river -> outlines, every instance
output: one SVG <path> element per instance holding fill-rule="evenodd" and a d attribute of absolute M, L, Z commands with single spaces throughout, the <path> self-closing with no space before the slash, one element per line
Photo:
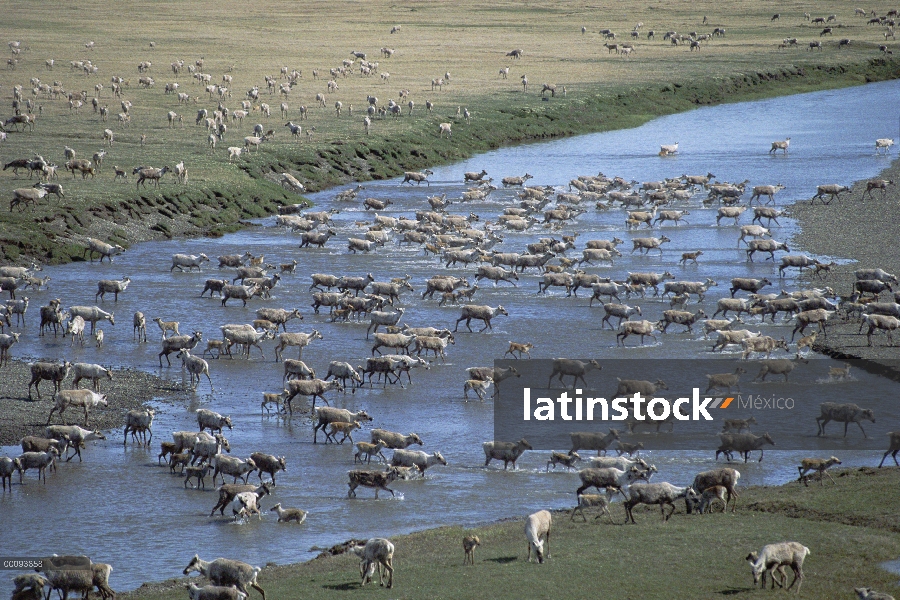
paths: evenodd
<path fill-rule="evenodd" d="M 360 490 L 358 500 L 347 500 L 346 471 L 353 468 L 352 445 L 313 445 L 308 417 L 297 413 L 291 421 L 260 414 L 261 391 L 279 391 L 283 367 L 274 361 L 272 342 L 264 342 L 265 361 L 254 348 L 251 360 L 209 360 L 214 391 L 204 379 L 189 406 L 159 405 L 152 450 L 122 444 L 121 432 L 112 432 L 107 442 L 91 443 L 82 462 L 65 463 L 41 485 L 30 471 L 24 485 L 0 496 L 3 527 L 0 555 L 82 554 L 113 565 L 112 588 L 122 591 L 178 575 L 196 551 L 205 559 L 222 555 L 256 564 L 297 562 L 313 557 L 315 550 L 352 537 L 390 536 L 445 524 L 469 525 L 572 505 L 578 476 L 561 472 L 544 474 L 547 452 L 526 453 L 515 472 L 483 467 L 481 443 L 492 438 L 492 403 L 462 400 L 465 367 L 489 365 L 504 353 L 510 340 L 534 342 L 536 358 L 567 356 L 595 358 L 708 358 L 710 343 L 698 335 L 669 333 L 657 344 L 617 351 L 614 332 L 600 330 L 601 307 L 588 308 L 587 297 L 567 298 L 559 290 L 538 297 L 538 276 L 533 270 L 520 277 L 519 286 L 481 284 L 475 302 L 505 306 L 511 316 L 495 318 L 493 333 L 459 334 L 446 363 L 414 373 L 411 387 L 366 388 L 349 395 L 329 395 L 336 406 L 365 410 L 375 418 L 355 439 L 368 441 L 367 427 L 419 433 L 428 452 L 440 451 L 450 464 L 429 469 L 426 480 L 393 483 L 398 496 L 374 501 L 370 490 Z M 417 292 L 403 295 L 404 323 L 452 328 L 460 309 L 420 298 L 425 278 L 444 272 L 474 275 L 461 267 L 447 269 L 416 247 L 390 244 L 371 255 L 348 254 L 345 239 L 364 233 L 354 222 L 373 219 L 357 202 L 341 204 L 335 220 L 338 236 L 323 249 L 298 249 L 299 235 L 274 226 L 274 218 L 220 239 L 186 239 L 137 244 L 111 264 L 79 263 L 44 269 L 53 278 L 48 291 L 32 293 L 25 336 L 13 349 L 13 356 L 55 358 L 143 369 L 181 384 L 180 366 L 158 368 L 159 330 L 150 323 L 150 344 L 133 343 L 129 325 L 134 311 L 180 321 L 182 333 L 201 330 L 206 338 L 219 337 L 219 325 L 251 321 L 256 307 L 300 307 L 305 320 L 289 322 L 290 331 L 318 329 L 325 338 L 304 349 L 304 360 L 322 376 L 333 359 L 359 364 L 371 353 L 365 324 L 327 322 L 327 314 L 314 315 L 310 308 L 309 273 L 373 274 L 377 281 L 408 274 Z M 744 103 L 730 104 L 657 119 L 641 127 L 498 150 L 456 165 L 434 169 L 430 187 L 400 186 L 398 180 L 368 183 L 361 196 L 393 200 L 385 215 L 412 217 L 430 194 L 460 197 L 463 171 L 487 170 L 497 183 L 503 176 L 532 174 L 529 184 L 563 187 L 576 175 L 602 173 L 642 181 L 713 172 L 719 180 L 786 185 L 776 198 L 779 207 L 813 196 L 817 184 L 850 182 L 878 174 L 892 159 L 874 156 L 874 138 L 892 137 L 897 127 L 896 102 L 900 81 Z M 274 497 L 261 501 L 265 510 L 277 502 L 311 511 L 303 526 L 276 524 L 273 513 L 239 526 L 228 518 L 208 517 L 217 493 L 183 488 L 182 480 L 157 465 L 158 440 L 169 439 L 169 431 L 196 428 L 194 410 L 201 406 L 231 415 L 236 429 L 227 433 L 235 456 L 261 451 L 287 457 L 287 472 L 280 474 Z M 679 279 L 720 281 L 701 306 L 711 315 L 733 276 L 778 277 L 773 263 L 747 263 L 734 226 L 715 227 L 715 208 L 702 208 L 699 195 L 686 204 L 689 224 L 654 229 L 671 238 L 662 255 L 631 255 L 622 209 L 600 212 L 591 208 L 563 232 L 579 232 L 577 257 L 585 239 L 623 237 L 623 257 L 612 266 L 587 267 L 588 272 L 621 279 L 630 271 L 672 271 Z M 297 274 L 284 277 L 269 301 L 252 300 L 247 308 L 198 297 L 206 278 L 229 274 L 205 263 L 202 273 L 169 273 L 172 253 L 205 254 L 212 257 L 249 251 L 275 264 L 298 260 Z M 116 305 L 108 298 L 102 308 L 115 312 L 117 325 L 105 324 L 106 341 L 102 350 L 37 336 L 39 306 L 58 296 L 64 305 L 93 304 L 97 280 L 127 276 L 133 281 Z M 659 467 L 659 479 L 686 485 L 697 471 L 713 466 L 712 451 L 645 453 Z M 764 462 L 741 465 L 742 484 L 779 484 L 794 478 L 800 452 L 769 451 Z M 452 205 L 449 212 L 491 218 L 517 200 L 514 190 L 500 189 L 483 202 Z M 519 251 L 546 233 L 537 228 L 527 233 L 508 233 L 497 251 Z M 669 303 L 650 298 L 638 301 L 646 319 L 657 320 Z M 842 454 L 845 466 L 873 464 L 875 452 Z M 311 196 L 320 211 L 335 207 L 333 190 Z M 703 250 L 699 266 L 678 266 L 682 251 Z M 767 153 L 772 140 L 792 138 L 788 155 Z M 895 423 L 866 424 L 869 435 L 879 440 Z M 789 241 L 795 225 L 784 219 L 774 238 Z M 659 158 L 659 144 L 680 144 L 677 156 Z M 790 332 L 785 325 L 752 326 L 777 337 Z M 793 289 L 797 281 L 785 276 L 781 287 Z M 6 446 L 1 451 L 15 457 L 20 449 Z M 10 580 L 2 578 L 0 592 L 6 594 Z"/>

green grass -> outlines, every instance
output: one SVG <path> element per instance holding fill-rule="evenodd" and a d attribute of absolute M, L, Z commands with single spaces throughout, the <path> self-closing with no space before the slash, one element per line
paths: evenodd
<path fill-rule="evenodd" d="M 705 105 L 884 80 L 900 76 L 900 63 L 877 51 L 883 35 L 836 0 L 817 3 L 814 11 L 840 16 L 835 39 L 827 38 L 824 52 L 776 48 L 782 38 L 819 39 L 818 31 L 801 18 L 805 4 L 778 5 L 782 18 L 772 23 L 770 6 L 754 2 L 667 2 L 626 8 L 610 0 L 590 5 L 573 1 L 538 7 L 514 2 L 491 3 L 450 2 L 371 4 L 350 1 L 299 3 L 275 0 L 263 6 L 243 6 L 234 16 L 205 19 L 200 27 L 194 15 L 222 15 L 219 4 L 203 0 L 190 5 L 131 0 L 111 4 L 97 0 L 29 5 L 17 7 L 16 35 L 26 47 L 15 70 L 0 71 L 0 91 L 10 102 L 13 85 L 21 84 L 30 98 L 30 78 L 61 82 L 66 89 L 92 92 L 96 83 L 104 84 L 99 100 L 110 107 L 111 121 L 102 124 L 89 105 L 72 114 L 65 101 L 38 97 L 42 109 L 34 132 L 12 133 L 1 149 L 4 162 L 38 153 L 61 166 L 66 144 L 86 158 L 102 147 L 102 129 L 112 128 L 117 140 L 105 160 L 103 172 L 93 180 L 60 176 L 68 197 L 60 204 L 45 199 L 35 211 L 0 211 L 0 260 L 15 260 L 30 255 L 51 263 L 79 258 L 86 235 L 123 243 L 154 237 L 224 233 L 238 228 L 240 220 L 272 213 L 278 204 L 298 202 L 299 197 L 280 188 L 276 176 L 290 170 L 313 192 L 353 180 L 384 179 L 411 170 L 458 160 L 505 145 L 638 125 L 654 117 Z M 178 57 L 190 64 L 201 57 L 215 83 L 231 68 L 233 97 L 223 102 L 233 111 L 251 86 L 260 86 L 274 116 L 267 119 L 255 111 L 241 124 L 229 122 L 229 132 L 214 153 L 207 150 L 205 128 L 193 126 L 197 108 L 215 109 L 216 103 L 183 72 L 176 80 L 198 102 L 181 105 L 162 88 L 175 79 L 168 65 Z M 114 182 L 112 166 L 173 165 L 183 159 L 190 179 L 184 187 L 165 177 L 160 188 L 135 190 L 134 180 Z M 282 98 L 265 94 L 264 75 L 278 76 L 282 65 L 302 70 L 302 81 L 290 92 L 288 118 L 315 132 L 311 138 L 291 139 L 278 110 Z M 365 50 L 391 77 L 338 76 L 339 91 L 327 95 L 326 108 L 317 108 L 314 95 L 324 91 L 330 67 L 339 67 L 352 50 Z M 409 90 L 416 107 L 412 116 L 376 120 L 367 138 L 361 124 L 366 95 L 398 100 L 400 90 Z M 277 135 L 258 152 L 230 165 L 225 147 L 240 144 L 257 121 Z M 665 30 L 708 32 L 723 26 L 728 33 L 695 52 L 661 41 Z M 621 43 L 638 20 L 645 24 L 630 58 L 608 54 L 596 29 L 606 26 L 619 33 Z M 114 74 L 131 80 L 123 95 L 134 104 L 131 127 L 123 128 L 116 121 L 120 101 L 111 97 L 109 78 Z M 138 87 L 137 62 L 150 60 L 156 85 L 148 90 Z M 0 173 L 0 197 L 10 198 L 12 190 L 32 182 Z M 101 70 L 96 78 L 69 69 L 69 60 L 91 59 Z M 542 103 L 538 93 L 544 81 L 567 87 L 567 94 Z M 169 129 L 165 115 L 171 109 L 185 116 L 185 128 Z M 449 71 L 452 79 L 442 91 L 432 91 L 430 81 Z M 439 139 L 437 123 L 453 122 L 453 139 Z M 468 108 L 475 118 L 468 124 L 456 116 L 458 106 Z M 509 60 L 504 54 L 514 47 L 526 50 L 522 60 Z M 331 13 L 341 13 L 340 25 L 322 26 Z M 839 37 L 854 39 L 849 49 L 836 50 Z M 310 106 L 310 118 L 300 123 L 297 108 Z M 379 57 L 382 45 L 397 50 L 389 60 Z M 524 95 L 518 78 L 525 73 L 531 83 Z M 339 99 L 346 114 L 338 119 L 332 107 Z M 506 81 L 497 76 L 501 66 L 513 67 Z M 43 67 L 47 57 L 57 61 L 52 73 Z M 433 114 L 423 110 L 427 99 L 436 104 Z M 657 32 L 655 42 L 645 39 L 649 28 Z M 403 25 L 400 34 L 388 34 L 394 24 Z M 96 42 L 94 51 L 83 48 L 88 40 Z"/>
<path fill-rule="evenodd" d="M 271 598 L 362 598 L 374 594 L 388 598 L 594 598 L 603 596 L 647 599 L 710 598 L 734 595 L 743 598 L 769 598 L 774 592 L 753 589 L 749 567 L 743 557 L 767 543 L 798 540 L 812 551 L 804 564 L 803 598 L 850 598 L 853 587 L 866 586 L 897 595 L 897 576 L 880 568 L 878 563 L 896 559 L 900 551 L 900 523 L 896 518 L 896 491 L 900 469 L 834 471 L 837 484 L 801 486 L 795 482 L 778 487 L 742 488 L 737 514 L 685 515 L 682 506 L 667 524 L 662 522 L 657 507 L 635 510 L 637 525 L 614 525 L 607 519 L 571 522 L 568 513 L 555 513 L 550 544 L 551 558 L 542 565 L 527 563 L 522 519 L 473 528 L 444 527 L 395 538 L 395 585 L 392 591 L 379 591 L 377 586 L 360 588 L 355 555 L 327 556 L 299 565 L 266 568 L 258 579 Z M 172 581 L 129 593 L 130 600 L 170 600 L 184 596 L 179 582 Z M 481 539 L 474 566 L 462 567 L 461 539 L 472 532 Z M 611 507 L 616 523 L 624 522 L 624 511 L 619 503 Z"/>

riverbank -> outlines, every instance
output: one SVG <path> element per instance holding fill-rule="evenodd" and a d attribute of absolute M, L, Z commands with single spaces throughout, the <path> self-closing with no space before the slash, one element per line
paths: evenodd
<path fill-rule="evenodd" d="M 568 512 L 554 513 L 549 560 L 543 565 L 527 564 L 522 519 L 471 528 L 444 527 L 392 538 L 396 548 L 394 557 L 395 583 L 390 598 L 576 598 L 609 594 L 629 598 L 717 598 L 727 593 L 749 598 L 770 597 L 771 590 L 754 590 L 745 555 L 768 543 L 789 540 L 799 541 L 811 550 L 804 565 L 803 596 L 822 599 L 851 597 L 853 587 L 867 586 L 895 595 L 900 591 L 897 575 L 883 570 L 878 564 L 900 556 L 900 528 L 894 514 L 896 484 L 900 481 L 900 468 L 863 469 L 832 472 L 837 484 L 802 486 L 795 482 L 775 487 L 752 487 L 741 489 L 737 514 L 685 515 L 683 502 L 669 523 L 662 523 L 656 507 L 634 509 L 637 525 L 624 525 L 624 511 L 620 502 L 612 505 L 613 525 L 606 516 L 596 521 L 589 510 L 587 523 L 571 521 Z M 354 598 L 373 594 L 372 588 L 360 588 L 356 556 L 325 554 L 307 563 L 266 567 L 257 578 L 270 598 Z M 183 597 L 185 578 L 146 585 L 121 597 L 131 600 L 172 600 Z M 475 566 L 463 567 L 462 536 L 476 534 L 483 544 L 476 550 Z"/>
<path fill-rule="evenodd" d="M 73 27 L 97 43 L 75 55 L 98 65 L 106 83 L 113 74 L 133 81 L 121 84 L 120 97 L 112 97 L 108 83 L 99 84 L 98 104 L 111 110 L 108 122 L 85 105 L 79 112 L 64 99 L 37 91 L 35 131 L 10 132 L 3 149 L 8 160 L 40 154 L 64 167 L 63 147 L 71 147 L 79 158 L 92 158 L 107 127 L 116 137 L 95 177 L 62 179 L 66 198 L 40 201 L 34 211 L 0 211 L 0 262 L 9 263 L 81 261 L 87 236 L 126 246 L 140 241 L 187 236 L 217 236 L 240 228 L 244 220 L 274 213 L 278 205 L 299 202 L 302 197 L 279 186 L 281 172 L 291 172 L 312 192 L 350 182 L 395 177 L 403 172 L 455 162 L 480 152 L 536 140 L 637 126 L 651 119 L 701 106 L 861 84 L 900 77 L 900 61 L 877 50 L 881 34 L 858 17 L 836 24 L 840 34 L 853 36 L 853 44 L 838 51 L 837 42 L 827 41 L 822 52 L 777 48 L 783 38 L 821 36 L 799 13 L 772 22 L 768 9 L 747 3 L 699 3 L 669 7 L 661 15 L 656 7 L 636 8 L 625 16 L 614 2 L 590 8 L 573 1 L 542 8 L 502 3 L 487 6 L 464 2 L 366 7 L 366 19 L 346 23 L 323 43 L 316 8 L 277 0 L 246 15 L 267 25 L 242 41 L 240 57 L 220 51 L 219 40 L 242 34 L 244 22 L 218 22 L 207 38 L 198 37 L 176 6 L 130 0 L 114 5 L 84 0 L 64 11 L 39 4 L 22 9 L 16 31 L 27 40 L 14 68 L 0 73 L 2 90 L 29 83 L 28 79 L 58 80 L 66 90 L 97 89 L 95 77 L 62 68 L 47 71 L 44 56 L 71 57 Z M 649 29 L 688 31 L 727 27 L 728 34 L 709 41 L 701 54 L 640 33 L 631 56 L 612 54 L 596 31 L 581 33 L 582 23 L 595 21 L 601 13 L 605 25 L 627 32 L 638 19 Z M 210 150 L 199 109 L 213 113 L 220 101 L 231 111 L 254 85 L 262 90 L 246 117 L 226 123 L 231 130 Z M 138 165 L 174 166 L 182 160 L 188 172 L 185 184 L 165 174 L 159 187 L 137 187 L 131 170 Z M 346 48 L 366 48 L 371 62 L 387 43 L 392 51 L 371 76 L 360 75 L 358 60 L 344 73 L 327 74 L 349 54 Z M 374 117 L 369 136 L 362 127 L 362 109 L 370 96 L 381 107 L 403 89 L 403 117 Z M 226 147 L 240 143 L 257 123 L 275 135 L 258 149 L 230 161 Z M 265 76 L 275 77 L 283 65 L 294 65 L 301 74 L 285 94 L 266 94 Z M 215 82 L 229 85 L 219 98 L 195 85 L 185 71 L 192 61 Z M 0 180 L 0 196 L 11 197 L 12 190 L 33 185 L 23 172 L 14 177 L 8 170 Z M 134 13 L 152 11 L 139 44 L 130 33 Z M 134 66 L 142 62 L 156 63 L 143 74 L 157 80 L 140 85 Z M 435 76 L 435 53 L 448 80 L 442 86 L 427 85 Z M 123 99 L 133 103 L 127 124 L 114 117 Z M 194 7 L 200 14 L 214 14 L 220 6 L 204 0 Z M 291 136 L 282 123 L 289 118 L 303 127 L 301 136 Z M 358 7 L 352 1 L 332 6 L 340 14 L 353 14 Z M 175 58 L 189 59 L 176 75 L 165 64 Z M 817 9 L 841 13 L 844 4 L 824 1 Z M 438 136 L 438 123 L 452 123 L 452 138 Z M 185 102 L 160 88 L 177 82 Z M 556 95 L 541 94 L 541 82 L 554 82 Z M 520 61 L 504 56 L 514 47 L 525 48 Z M 406 24 L 397 36 L 387 33 L 398 18 Z M 263 104 L 276 116 L 282 100 L 288 107 L 279 119 L 264 113 Z M 326 92 L 326 78 L 335 78 L 337 90 Z M 510 67 L 508 79 L 498 76 L 497 66 Z M 650 149 L 674 140 L 647 140 Z M 526 91 L 519 81 L 523 74 L 533 82 Z M 167 123 L 167 111 L 184 120 Z M 115 175 L 113 165 L 127 174 L 125 180 Z M 513 14 L 517 27 L 504 26 Z"/>
<path fill-rule="evenodd" d="M 43 437 L 48 415 L 53 406 L 53 385 L 46 381 L 41 383 L 41 400 L 33 392 L 33 400 L 29 400 L 27 388 L 31 378 L 30 369 L 25 361 L 13 360 L 3 366 L 0 382 L 0 446 L 15 445 L 27 434 Z M 104 431 L 121 429 L 124 425 L 124 415 L 129 410 L 139 408 L 151 400 L 175 401 L 189 398 L 189 393 L 177 388 L 173 383 L 143 372 L 129 369 L 113 369 L 113 379 L 100 382 L 100 392 L 107 395 L 108 406 L 90 411 L 90 428 Z M 69 408 L 61 417 L 54 413 L 52 424 L 76 424 L 84 427 L 83 411 Z M 81 383 L 81 388 L 90 387 L 90 382 L 86 380 Z"/>
<path fill-rule="evenodd" d="M 896 236 L 900 229 L 899 194 L 896 185 L 889 185 L 884 195 L 879 192 L 866 194 L 867 179 L 852 183 L 850 192 L 827 205 L 821 202 L 799 201 L 790 207 L 790 215 L 797 220 L 800 230 L 793 241 L 807 252 L 837 258 L 852 259 L 844 264 L 835 265 L 824 280 L 811 277 L 807 280 L 815 286 L 828 285 L 838 294 L 847 296 L 852 293 L 855 280 L 854 271 L 861 268 L 880 268 L 890 273 L 900 273 L 900 254 L 896 249 Z M 816 349 L 839 358 L 858 358 L 872 360 L 891 369 L 893 377 L 900 377 L 897 349 L 889 345 L 885 334 L 881 332 L 873 335 L 873 346 L 868 347 L 865 332 L 859 333 L 859 322 L 841 323 L 836 319 L 829 322 L 827 338 L 818 337 Z M 900 159 L 895 159 L 876 179 L 900 182 Z"/>
<path fill-rule="evenodd" d="M 246 226 L 246 220 L 275 214 L 279 205 L 308 202 L 303 196 L 288 192 L 275 183 L 283 171 L 294 173 L 311 193 L 342 184 L 397 177 L 406 171 L 453 163 L 499 147 L 582 134 L 635 127 L 661 116 L 687 111 L 699 106 L 761 99 L 900 78 L 900 61 L 879 58 L 842 66 L 822 65 L 788 68 L 636 88 L 594 87 L 542 107 L 535 97 L 523 107 L 479 111 L 478 129 L 470 129 L 459 115 L 447 117 L 454 126 L 453 142 L 435 138 L 436 119 L 426 119 L 400 135 L 344 138 L 302 146 L 270 146 L 243 162 L 224 185 L 212 172 L 198 178 L 192 168 L 189 183 L 182 186 L 170 181 L 155 191 L 144 189 L 134 192 L 124 183 L 67 182 L 64 187 L 94 188 L 81 198 L 40 204 L 33 212 L 0 212 L 0 262 L 26 265 L 33 259 L 41 263 L 57 264 L 82 260 L 88 236 L 127 247 L 138 242 L 185 237 L 218 237 Z M 482 99 L 468 98 L 470 104 L 479 105 Z M 5 184 L 22 185 L 22 181 L 10 180 Z"/>

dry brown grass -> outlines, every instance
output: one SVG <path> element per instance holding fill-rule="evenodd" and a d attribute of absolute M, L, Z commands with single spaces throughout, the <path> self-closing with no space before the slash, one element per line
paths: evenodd
<path fill-rule="evenodd" d="M 320 139 L 361 132 L 360 126 L 349 129 L 332 117 L 334 100 L 362 111 L 367 94 L 397 99 L 399 90 L 407 88 L 418 105 L 431 98 L 446 113 L 461 105 L 518 101 L 519 76 L 526 73 L 532 87 L 547 81 L 577 91 L 731 75 L 742 70 L 777 69 L 813 61 L 817 64 L 846 62 L 876 55 L 878 43 L 883 43 L 882 27 L 869 26 L 843 2 L 777 4 L 734 2 L 665 2 L 637 7 L 609 1 L 592 4 L 570 1 L 543 7 L 515 2 L 480 3 L 463 1 L 377 3 L 344 1 L 295 3 L 278 0 L 257 5 L 216 3 L 94 2 L 31 4 L 17 9 L 15 35 L 29 47 L 16 70 L 0 73 L 4 91 L 32 76 L 63 81 L 67 89 L 91 89 L 95 80 L 69 71 L 68 61 L 89 58 L 101 67 L 98 79 L 106 85 L 114 73 L 132 79 L 129 95 L 137 98 L 135 124 L 129 133 L 148 132 L 152 139 L 166 134 L 165 111 L 180 111 L 174 97 L 162 95 L 163 83 L 176 80 L 168 67 L 172 60 L 205 58 L 203 71 L 212 74 L 215 83 L 232 64 L 234 97 L 225 104 L 233 108 L 252 85 L 264 86 L 263 75 L 278 76 L 281 65 L 303 71 L 303 81 L 287 101 L 293 106 L 314 106 L 314 94 L 324 91 L 330 67 L 339 67 L 352 50 L 362 50 L 392 76 L 385 84 L 378 76 L 338 78 L 339 91 L 329 95 L 327 109 L 314 111 L 309 124 L 316 125 Z M 802 17 L 804 10 L 839 15 L 836 35 L 823 38 L 827 47 L 822 53 L 805 51 L 804 43 L 819 38 L 820 27 L 812 27 Z M 661 40 L 666 31 L 709 33 L 717 26 L 727 31 L 696 53 Z M 618 33 L 618 43 L 633 42 L 636 50 L 628 57 L 608 53 L 598 32 L 603 27 Z M 153 61 L 154 90 L 138 91 L 136 64 L 143 60 Z M 211 104 L 185 74 L 180 75 L 182 90 L 201 97 L 203 107 Z M 430 80 L 450 71 L 452 81 L 441 91 L 431 92 Z M 781 50 L 776 46 L 784 37 L 798 37 L 801 47 Z M 850 48 L 838 51 L 835 42 L 845 36 L 854 40 Z M 515 61 L 504 54 L 516 47 L 524 50 L 523 58 Z M 58 63 L 52 74 L 44 70 L 44 59 L 53 57 Z M 637 22 L 644 24 L 636 41 L 627 36 Z M 395 48 L 393 58 L 381 58 L 379 47 Z M 506 81 L 497 74 L 504 65 L 512 67 Z M 769 20 L 775 9 L 783 16 L 775 22 Z M 656 40 L 646 40 L 648 30 L 656 30 Z M 402 25 L 400 33 L 390 35 L 392 25 Z M 84 42 L 94 40 L 94 50 L 85 50 Z M 311 75 L 315 67 L 321 74 L 317 82 Z M 206 136 L 193 135 L 202 147 Z M 193 111 L 184 111 L 192 122 Z"/>

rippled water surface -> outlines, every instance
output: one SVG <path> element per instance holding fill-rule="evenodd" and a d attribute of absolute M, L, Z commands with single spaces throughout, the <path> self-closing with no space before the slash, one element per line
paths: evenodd
<path fill-rule="evenodd" d="M 708 357 L 710 344 L 698 336 L 670 332 L 659 344 L 615 350 L 615 334 L 598 326 L 603 309 L 557 291 L 536 296 L 539 278 L 533 270 L 521 276 L 518 287 L 481 285 L 476 302 L 506 307 L 511 316 L 496 318 L 493 333 L 461 333 L 444 364 L 416 373 L 409 389 L 377 387 L 331 398 L 334 404 L 374 415 L 373 427 L 420 434 L 426 451 L 441 451 L 450 465 L 429 470 L 427 480 L 394 483 L 398 496 L 374 501 L 370 490 L 360 490 L 360 500 L 347 500 L 346 470 L 353 468 L 351 445 L 313 445 L 309 418 L 299 414 L 290 421 L 260 414 L 261 392 L 280 390 L 282 366 L 273 361 L 273 342 L 264 342 L 265 360 L 254 349 L 251 360 L 210 360 L 214 391 L 204 380 L 189 406 L 160 406 L 152 450 L 123 445 L 120 430 L 84 452 L 85 461 L 65 464 L 41 486 L 30 472 L 25 484 L 0 497 L 2 554 L 84 553 L 114 565 L 113 586 L 118 591 L 177 575 L 196 551 L 204 558 L 227 556 L 256 564 L 294 562 L 311 558 L 313 546 L 327 546 L 352 537 L 389 536 L 442 524 L 474 524 L 572 504 L 577 475 L 545 472 L 546 452 L 525 453 L 515 473 L 483 468 L 482 441 L 492 439 L 492 404 L 462 401 L 466 367 L 489 365 L 504 353 L 510 340 L 534 342 L 534 357 Z M 342 205 L 335 219 L 338 236 L 323 249 L 298 249 L 299 235 L 274 227 L 274 219 L 224 238 L 180 240 L 135 245 L 111 264 L 81 263 L 45 269 L 52 278 L 50 291 L 33 293 L 25 335 L 12 354 L 140 368 L 181 384 L 179 365 L 158 368 L 159 330 L 150 324 L 150 344 L 133 344 L 130 323 L 133 311 L 180 321 L 182 333 L 201 329 L 205 338 L 218 337 L 220 324 L 249 322 L 258 306 L 299 307 L 306 319 L 289 323 L 290 331 L 318 329 L 325 337 L 305 350 L 303 359 L 322 376 L 332 359 L 361 364 L 370 351 L 363 324 L 333 324 L 310 310 L 309 273 L 372 274 L 379 280 L 409 274 L 417 293 L 403 295 L 404 320 L 412 326 L 453 326 L 460 309 L 420 298 L 424 280 L 437 273 L 474 274 L 461 268 L 447 269 L 415 247 L 390 244 L 369 256 L 347 254 L 345 238 L 364 233 L 354 222 L 373 218 L 356 203 Z M 787 186 L 777 197 L 779 206 L 812 196 L 818 183 L 847 183 L 879 173 L 891 159 L 874 156 L 874 139 L 895 134 L 898 81 L 854 88 L 709 108 L 655 120 L 639 128 L 499 150 L 450 167 L 435 168 L 430 188 L 401 186 L 397 180 L 366 184 L 362 197 L 389 198 L 394 202 L 384 214 L 412 217 L 431 193 L 460 197 L 462 172 L 485 169 L 495 178 L 532 173 L 529 184 L 563 186 L 576 175 L 601 172 L 643 182 L 710 171 L 723 180 Z M 194 410 L 201 406 L 231 415 L 236 427 L 229 435 L 234 455 L 245 457 L 257 450 L 287 457 L 288 471 L 280 475 L 274 498 L 262 500 L 265 509 L 277 502 L 311 511 L 303 526 L 275 524 L 274 514 L 242 525 L 208 515 L 217 493 L 183 488 L 182 480 L 156 464 L 159 440 L 169 439 L 169 431 L 195 428 Z M 625 238 L 624 256 L 612 266 L 587 267 L 587 271 L 622 280 L 629 271 L 672 271 L 678 279 L 728 281 L 733 276 L 778 277 L 772 263 L 746 263 L 735 226 L 715 227 L 715 208 L 703 209 L 698 198 L 686 204 L 689 224 L 655 229 L 672 239 L 661 256 L 629 255 L 631 233 L 623 230 L 624 211 L 596 212 L 592 207 L 564 232 L 579 231 L 577 256 L 588 238 Z M 252 300 L 248 307 L 197 297 L 206 278 L 230 274 L 205 264 L 202 273 L 169 273 L 173 252 L 218 256 L 248 251 L 277 264 L 297 259 L 297 274 L 286 276 L 269 301 Z M 106 344 L 103 349 L 71 347 L 68 341 L 37 337 L 38 307 L 59 296 L 66 306 L 94 303 L 97 279 L 126 276 L 134 281 L 116 305 L 108 299 L 102 307 L 116 313 L 117 325 L 105 324 Z M 713 464 L 711 452 L 653 452 L 660 479 L 682 484 Z M 763 464 L 740 465 L 744 484 L 781 483 L 795 477 L 798 453 L 771 451 Z M 490 219 L 518 201 L 513 190 L 497 190 L 485 202 L 453 205 L 450 212 Z M 507 234 L 498 251 L 519 251 L 546 232 Z M 657 320 L 669 304 L 650 298 L 638 301 L 647 319 Z M 703 250 L 700 266 L 678 266 L 680 253 Z M 790 137 L 788 156 L 767 154 L 771 141 Z M 679 155 L 663 160 L 656 155 L 659 144 L 679 143 Z M 845 453 L 844 465 L 872 464 L 874 456 Z M 712 289 L 703 307 L 710 313 L 728 285 Z M 313 197 L 320 209 L 335 207 L 332 191 Z M 794 226 L 786 219 L 773 237 L 789 241 Z M 782 336 L 786 325 L 765 325 L 760 330 Z M 17 447 L 1 449 L 16 456 Z M 365 429 L 355 439 L 368 440 Z"/>

